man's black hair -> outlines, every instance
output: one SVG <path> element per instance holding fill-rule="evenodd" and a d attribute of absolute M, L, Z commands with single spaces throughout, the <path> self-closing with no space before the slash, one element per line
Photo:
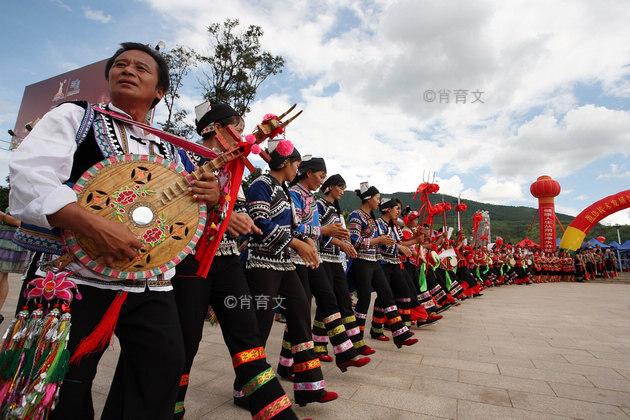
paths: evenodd
<path fill-rule="evenodd" d="M 165 94 L 168 90 L 170 85 L 169 70 L 168 65 L 164 57 L 156 50 L 142 43 L 130 42 L 126 42 L 119 44 L 122 46 L 107 61 L 105 69 L 105 78 L 108 80 L 110 70 L 118 56 L 127 51 L 134 50 L 139 50 L 151 56 L 157 64 L 158 68 L 158 80 L 157 87 L 162 89 Z M 152 109 L 160 101 L 156 99 L 152 105 Z"/>

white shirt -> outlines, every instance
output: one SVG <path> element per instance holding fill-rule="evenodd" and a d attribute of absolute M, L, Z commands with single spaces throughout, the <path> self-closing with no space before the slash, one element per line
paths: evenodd
<path fill-rule="evenodd" d="M 77 147 L 75 138 L 85 112 L 83 108 L 75 104 L 67 103 L 50 110 L 38 123 L 12 154 L 9 166 L 10 172 L 10 186 L 9 208 L 11 214 L 26 223 L 51 229 L 47 216 L 55 213 L 67 205 L 77 201 L 76 193 L 64 183 L 70 178 L 73 162 L 73 157 Z M 77 263 L 72 263 L 66 268 L 79 276 L 109 282 L 106 284 L 85 282 L 78 278 L 70 277 L 75 283 L 110 289 L 143 292 L 137 288 L 125 288 L 114 280 L 96 273 Z M 131 136 L 158 141 L 157 137 L 133 125 L 121 123 L 115 125 L 116 135 L 120 139 L 119 127 L 124 127 L 128 140 L 128 153 L 137 154 L 149 154 L 150 141 L 145 144 L 132 140 Z M 163 279 L 167 280 L 173 277 L 175 273 L 174 267 L 163 274 Z M 110 104 L 109 110 L 128 116 L 125 112 Z M 172 286 L 151 287 L 151 290 L 172 290 Z M 38 270 L 37 275 L 46 274 Z"/>

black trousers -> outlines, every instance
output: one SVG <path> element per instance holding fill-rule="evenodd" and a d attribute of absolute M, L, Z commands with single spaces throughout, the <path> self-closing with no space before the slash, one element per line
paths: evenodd
<path fill-rule="evenodd" d="M 460 284 L 465 282 L 468 287 L 473 287 L 477 285 L 477 280 L 474 276 L 470 269 L 467 265 L 463 265 L 458 267 L 456 274 L 457 279 Z"/>
<path fill-rule="evenodd" d="M 115 331 L 121 346 L 119 360 L 102 415 L 102 419 L 172 419 L 178 383 L 184 363 L 184 348 L 173 291 L 146 291 L 139 293 L 129 293 L 122 307 Z M 60 389 L 59 400 L 51 415 L 51 419 L 94 419 L 92 386 L 103 351 L 85 356 L 78 364 L 70 365 Z M 91 286 L 78 285 L 82 299 L 72 301 L 72 322 L 68 347 L 70 354 L 74 353 L 81 340 L 92 332 L 117 295 L 116 291 L 96 288 Z M 37 255 L 28 272 L 22 290 L 33 279 L 37 261 Z M 18 309 L 24 305 L 22 292 Z"/>
<path fill-rule="evenodd" d="M 410 326 L 411 309 L 419 305 L 416 298 L 412 307 L 412 298 L 415 294 L 415 289 L 411 289 L 404 272 L 398 264 L 382 264 L 381 266 L 391 288 L 395 298 L 396 305 L 405 325 Z M 373 312 L 373 319 L 383 317 L 383 313 L 379 310 L 385 307 L 380 299 L 377 297 Z M 380 331 L 382 334 L 382 323 L 376 327 L 380 327 Z"/>
<path fill-rule="evenodd" d="M 426 276 L 428 289 L 431 295 L 436 301 L 440 306 L 444 303 L 447 297 L 446 292 L 442 287 L 438 281 L 436 270 L 429 267 L 427 267 L 425 272 Z"/>
<path fill-rule="evenodd" d="M 366 345 L 362 337 L 355 315 L 350 294 L 348 279 L 344 270 L 342 263 L 323 262 L 322 265 L 329 279 L 332 283 L 333 290 L 336 297 L 340 312 L 341 312 L 342 320 L 346 328 L 347 335 L 351 339 L 356 350 L 360 353 Z"/>
<path fill-rule="evenodd" d="M 234 385 L 235 397 L 246 397 L 252 416 L 259 414 L 265 407 L 286 395 L 272 369 L 264 356 L 264 347 L 261 340 L 255 310 L 257 302 L 251 294 L 238 256 L 216 256 L 207 277 L 202 279 L 196 275 L 197 263 L 193 256 L 189 256 L 177 267 L 178 273 L 173 280 L 173 284 L 183 336 L 186 360 L 183 374 L 180 381 L 178 400 L 175 410 L 176 419 L 183 417 L 185 412 L 184 403 L 191 368 L 202 337 L 204 323 L 210 304 L 217 316 L 226 345 L 232 358 L 236 376 Z M 282 413 L 285 418 L 296 418 L 288 404 Z M 243 389 L 247 383 L 253 384 Z M 271 300 L 267 305 L 274 305 Z"/>
<path fill-rule="evenodd" d="M 371 261 L 360 259 L 355 259 L 351 269 L 351 274 L 354 283 L 357 289 L 358 300 L 355 306 L 355 313 L 359 327 L 363 327 L 361 333 L 362 339 L 368 310 L 370 305 L 372 288 L 376 291 L 379 304 L 383 314 L 383 319 L 377 319 L 377 324 L 381 322 L 386 323 L 388 328 L 393 332 L 394 343 L 402 343 L 413 335 L 404 324 L 396 306 L 393 293 L 388 281 L 379 263 L 375 261 Z M 373 325 L 375 325 L 375 320 L 373 319 Z"/>
<path fill-rule="evenodd" d="M 291 351 L 294 362 L 293 371 L 295 375 L 294 384 L 294 393 L 296 400 L 309 401 L 318 400 L 325 392 L 325 386 L 319 360 L 314 352 L 312 338 L 309 300 L 302 284 L 295 270 L 289 271 L 280 271 L 262 268 L 255 268 L 246 270 L 247 279 L 252 296 L 281 297 L 281 306 L 285 309 L 288 333 L 291 344 Z M 264 307 L 256 307 L 256 314 L 261 335 L 260 342 L 265 344 L 271 331 L 274 317 L 274 309 L 272 305 Z"/>
<path fill-rule="evenodd" d="M 305 290 L 310 305 L 312 300 L 311 295 L 315 296 L 316 306 L 316 313 L 312 331 L 314 344 L 314 350 L 316 354 L 327 354 L 326 346 L 329 338 L 332 345 L 337 362 L 343 362 L 354 358 L 357 354 L 352 341 L 348 336 L 337 301 L 332 282 L 322 264 L 315 269 L 297 264 L 296 271 Z M 291 344 L 289 332 L 285 330 L 281 352 L 282 360 L 278 367 L 279 373 L 285 377 L 291 374 L 288 364 L 292 364 L 291 355 L 289 348 Z"/>
<path fill-rule="evenodd" d="M 404 269 L 407 273 L 407 279 L 409 283 L 409 287 L 416 291 L 416 296 L 420 294 L 419 277 L 419 273 L 418 269 L 415 265 L 410 262 L 406 261 L 404 264 Z"/>

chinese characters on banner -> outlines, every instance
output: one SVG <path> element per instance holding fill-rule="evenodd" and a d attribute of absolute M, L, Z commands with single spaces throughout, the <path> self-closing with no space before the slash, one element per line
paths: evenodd
<path fill-rule="evenodd" d="M 555 216 L 554 206 L 551 202 L 540 207 L 540 213 L 539 217 L 540 227 L 540 240 L 541 246 L 544 252 L 554 252 L 556 248 L 556 239 Z"/>
<path fill-rule="evenodd" d="M 630 192 L 624 191 L 607 200 L 596 203 L 587 208 L 585 217 L 587 225 L 583 227 L 583 231 L 588 231 L 603 218 L 611 214 L 628 207 L 630 200 Z"/>

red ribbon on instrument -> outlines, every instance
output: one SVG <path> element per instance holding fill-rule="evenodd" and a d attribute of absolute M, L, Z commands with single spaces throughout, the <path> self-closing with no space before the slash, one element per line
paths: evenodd
<path fill-rule="evenodd" d="M 224 218 L 220 223 L 218 231 L 213 234 L 209 232 L 207 228 L 197 244 L 195 258 L 199 262 L 196 274 L 204 279 L 207 275 L 222 238 L 226 231 L 230 220 L 241 183 L 244 171 L 245 164 L 243 159 L 236 159 L 229 162 L 226 166 L 231 175 L 229 196 L 230 194 L 230 199 L 227 203 L 228 207 Z M 247 156 L 251 150 L 252 144 L 246 143 L 240 143 L 238 147 L 242 149 L 243 156 Z"/>

